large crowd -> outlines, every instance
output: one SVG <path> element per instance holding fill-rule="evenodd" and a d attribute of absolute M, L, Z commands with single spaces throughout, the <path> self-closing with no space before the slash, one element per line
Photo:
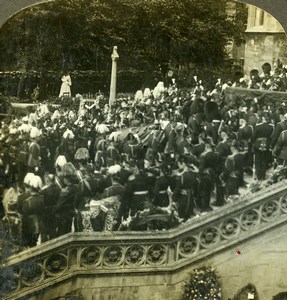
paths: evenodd
<path fill-rule="evenodd" d="M 133 97 L 119 97 L 112 106 L 108 106 L 108 99 L 102 95 L 76 109 L 61 106 L 55 107 L 43 102 L 29 114 L 2 120 L 0 131 L 0 180 L 3 197 L 2 218 L 11 227 L 16 227 L 18 243 L 23 247 L 34 247 L 39 239 L 43 242 L 73 231 L 83 231 L 86 227 L 85 220 L 89 216 L 89 225 L 94 231 L 109 230 L 122 230 L 130 221 L 141 213 L 154 211 L 174 214 L 179 222 L 190 220 L 197 214 L 209 212 L 217 206 L 223 206 L 232 195 L 238 195 L 241 187 L 246 187 L 246 176 L 252 176 L 257 180 L 265 180 L 268 169 L 285 164 L 287 157 L 287 108 L 284 102 L 265 101 L 237 98 L 233 101 L 227 100 L 225 91 L 228 86 L 247 87 L 248 83 L 243 78 L 234 83 L 217 81 L 213 90 L 207 91 L 202 82 L 195 77 L 193 89 L 189 91 L 179 88 L 174 80 L 167 86 L 161 81 L 152 91 L 148 88 L 137 91 Z M 273 75 L 264 71 L 257 83 L 275 82 Z M 146 230 L 150 224 L 142 222 L 136 229 Z M 73 101 L 81 101 L 81 95 L 77 95 Z"/>

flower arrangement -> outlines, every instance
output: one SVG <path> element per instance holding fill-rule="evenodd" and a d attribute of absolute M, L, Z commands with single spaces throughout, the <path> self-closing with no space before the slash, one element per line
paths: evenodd
<path fill-rule="evenodd" d="M 218 300 L 222 299 L 221 296 L 221 288 L 217 276 L 213 267 L 204 267 L 198 268 L 193 270 L 190 274 L 189 279 L 186 283 L 184 287 L 184 292 L 181 300 L 201 300 L 205 299 L 212 300 Z"/>
<path fill-rule="evenodd" d="M 253 181 L 249 186 L 249 191 L 250 193 L 254 193 L 265 188 L 281 181 L 285 179 L 287 179 L 287 167 L 279 166 L 278 166 L 269 178 L 269 179 L 262 181 Z"/>

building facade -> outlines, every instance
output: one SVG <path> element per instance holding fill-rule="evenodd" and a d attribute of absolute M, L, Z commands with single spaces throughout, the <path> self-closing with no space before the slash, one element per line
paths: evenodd
<path fill-rule="evenodd" d="M 250 70 L 257 69 L 261 74 L 262 70 L 261 65 L 267 62 L 274 66 L 279 59 L 284 65 L 287 64 L 287 40 L 285 32 L 280 23 L 271 15 L 265 11 L 257 7 L 251 5 L 247 5 L 248 9 L 248 17 L 246 33 L 246 39 L 244 59 L 244 72 L 248 78 Z"/>

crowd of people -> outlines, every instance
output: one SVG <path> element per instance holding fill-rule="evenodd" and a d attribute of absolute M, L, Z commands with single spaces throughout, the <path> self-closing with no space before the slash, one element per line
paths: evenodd
<path fill-rule="evenodd" d="M 167 88 L 162 81 L 152 90 L 148 88 L 137 91 L 134 97 L 119 98 L 111 108 L 106 97 L 100 94 L 95 101 L 84 102 L 78 94 L 73 101 L 81 101 L 80 110 L 67 107 L 53 107 L 46 103 L 39 104 L 36 110 L 26 115 L 2 120 L 0 131 L 0 179 L 3 198 L 2 217 L 10 226 L 19 224 L 17 242 L 24 247 L 36 246 L 39 239 L 43 242 L 73 231 L 83 231 L 84 212 L 91 209 L 91 200 L 95 204 L 97 213 L 89 220 L 93 230 L 99 231 L 107 229 L 107 218 L 109 230 L 121 230 L 123 224 L 143 211 L 148 211 L 155 207 L 175 214 L 181 223 L 191 219 L 197 214 L 209 212 L 217 206 L 223 206 L 231 195 L 239 195 L 239 189 L 246 186 L 245 175 L 252 176 L 257 180 L 264 180 L 268 169 L 285 164 L 287 157 L 287 109 L 284 102 L 266 102 L 255 99 L 227 99 L 225 91 L 228 86 L 243 84 L 243 79 L 235 83 L 224 83 L 218 80 L 213 90 L 207 91 L 195 76 L 195 85 L 191 91 L 178 88 L 174 79 Z M 264 73 L 264 80 L 272 75 Z"/>

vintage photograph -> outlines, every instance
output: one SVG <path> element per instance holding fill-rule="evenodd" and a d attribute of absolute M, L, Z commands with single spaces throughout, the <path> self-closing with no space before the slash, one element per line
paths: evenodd
<path fill-rule="evenodd" d="M 0 299 L 63 300 L 205 300 L 287 300 L 287 284 L 285 279 L 287 202 L 287 39 L 283 24 L 261 7 L 233 0 L 78 0 L 28 1 L 14 0 L 9 4 L 0 0 L 0 160 Z"/>

